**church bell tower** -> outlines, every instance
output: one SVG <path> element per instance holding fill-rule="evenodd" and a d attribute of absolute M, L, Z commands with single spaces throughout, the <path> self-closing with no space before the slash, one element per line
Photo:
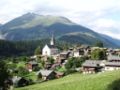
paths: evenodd
<path fill-rule="evenodd" d="M 54 35 L 52 35 L 50 43 L 50 45 L 55 45 L 55 42 Z"/>

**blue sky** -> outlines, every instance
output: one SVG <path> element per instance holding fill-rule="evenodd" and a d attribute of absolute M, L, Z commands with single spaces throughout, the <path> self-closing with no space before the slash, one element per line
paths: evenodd
<path fill-rule="evenodd" d="M 21 15 L 26 13 L 29 12 L 37 13 L 43 15 L 48 15 L 63 16 L 68 18 L 74 22 L 75 22 L 84 26 L 86 26 L 92 29 L 97 32 L 109 35 L 116 38 L 120 39 L 120 0 L 1 0 L 0 3 L 0 23 L 5 23 L 16 17 L 21 16 Z"/>

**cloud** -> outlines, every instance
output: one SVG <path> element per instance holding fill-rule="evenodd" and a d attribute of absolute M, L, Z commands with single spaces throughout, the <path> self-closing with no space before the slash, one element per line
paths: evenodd
<path fill-rule="evenodd" d="M 84 26 L 86 26 L 100 33 L 104 33 L 108 35 L 113 36 L 120 39 L 118 36 L 120 33 L 119 27 L 120 25 L 120 4 L 120 0 L 83 0 L 1 0 L 0 3 L 0 11 L 1 9 L 0 16 L 0 23 L 5 23 L 12 19 L 28 12 L 33 12 L 44 15 L 51 15 L 64 16 L 68 18 L 74 22 L 75 22 Z"/>

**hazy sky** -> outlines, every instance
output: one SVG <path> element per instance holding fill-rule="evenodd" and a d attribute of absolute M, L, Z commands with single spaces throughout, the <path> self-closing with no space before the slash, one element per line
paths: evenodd
<path fill-rule="evenodd" d="M 12 19 L 28 12 L 34 12 L 43 15 L 53 15 L 64 16 L 68 18 L 74 22 L 75 22 L 84 26 L 86 26 L 94 30 L 95 31 L 109 35 L 113 37 L 118 38 L 120 39 L 120 0 L 0 0 L 0 23 L 5 23 Z"/>

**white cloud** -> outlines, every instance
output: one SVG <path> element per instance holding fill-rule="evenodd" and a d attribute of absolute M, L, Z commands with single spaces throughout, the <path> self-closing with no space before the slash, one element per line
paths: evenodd
<path fill-rule="evenodd" d="M 10 20 L 23 14 L 29 12 L 33 12 L 45 15 L 47 14 L 54 15 L 64 16 L 70 19 L 74 22 L 81 24 L 90 28 L 98 32 L 107 34 L 113 36 L 117 38 L 120 38 L 120 37 L 117 36 L 119 35 L 120 31 L 119 29 L 120 23 L 120 13 L 118 13 L 120 10 L 120 0 L 1 0 L 0 3 L 0 23 L 4 23 L 9 21 Z M 119 33 L 115 33 L 115 32 L 119 32 Z"/>

